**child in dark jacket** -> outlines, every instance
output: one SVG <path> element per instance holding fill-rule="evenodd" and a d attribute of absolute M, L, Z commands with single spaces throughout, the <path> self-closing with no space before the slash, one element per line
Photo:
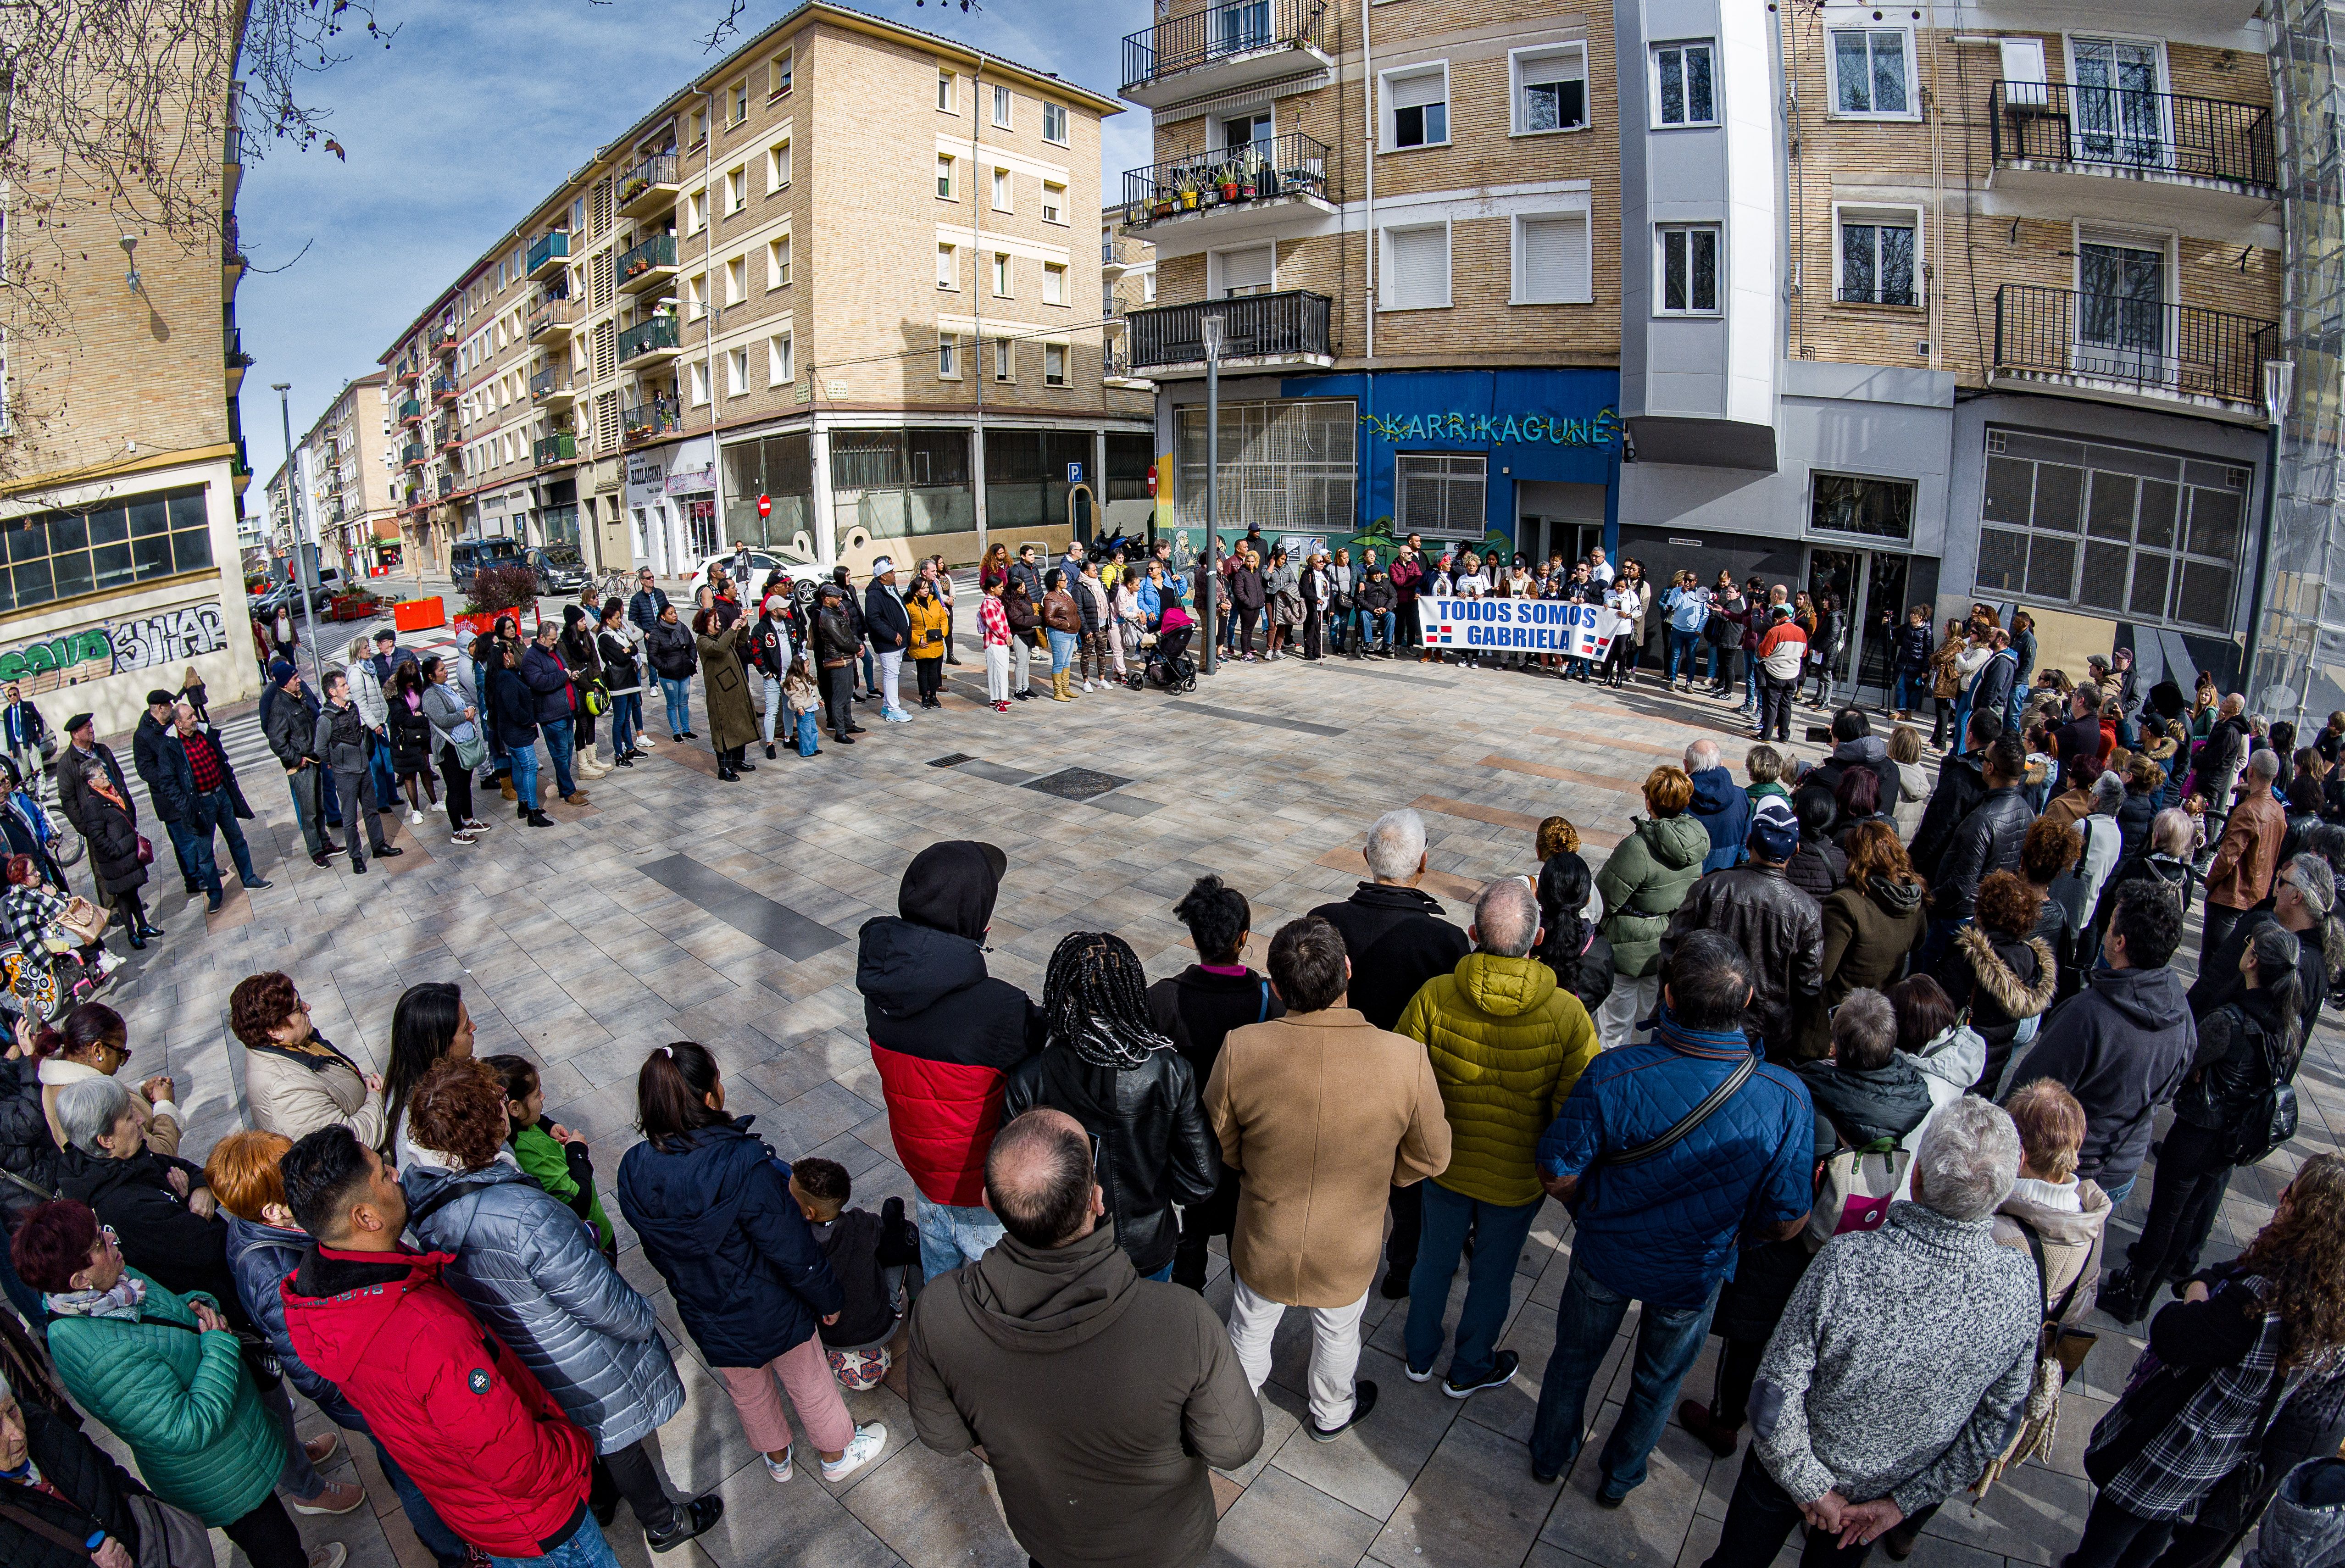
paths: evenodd
<path fill-rule="evenodd" d="M 789 1187 L 845 1295 L 844 1307 L 819 1330 L 834 1376 L 847 1390 L 860 1391 L 878 1384 L 892 1364 L 888 1345 L 901 1319 L 902 1267 L 919 1261 L 918 1233 L 907 1220 L 901 1197 L 888 1197 L 880 1214 L 846 1207 L 851 1196 L 851 1181 L 843 1166 L 811 1156 L 791 1163 Z"/>
<path fill-rule="evenodd" d="M 616 1266 L 615 1236 L 594 1189 L 594 1174 L 586 1141 L 543 1116 L 544 1095 L 535 1066 L 523 1056 L 501 1054 L 485 1059 L 503 1077 L 511 1129 L 510 1139 L 518 1166 L 550 1195 L 563 1202 L 594 1228 L 600 1249 Z"/>

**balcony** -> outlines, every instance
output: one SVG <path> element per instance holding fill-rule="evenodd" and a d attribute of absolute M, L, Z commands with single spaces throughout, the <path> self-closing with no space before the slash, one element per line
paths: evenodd
<path fill-rule="evenodd" d="M 669 151 L 648 155 L 621 177 L 617 193 L 619 211 L 625 219 L 639 219 L 673 208 L 678 190 L 678 165 L 675 154 Z"/>
<path fill-rule="evenodd" d="M 525 335 L 532 343 L 552 343 L 560 341 L 570 333 L 573 324 L 572 302 L 566 298 L 551 298 L 543 301 L 528 317 Z"/>
<path fill-rule="evenodd" d="M 674 360 L 679 353 L 678 323 L 674 316 L 663 313 L 646 319 L 621 331 L 617 343 L 618 362 L 643 368 Z"/>
<path fill-rule="evenodd" d="M 1327 199 L 1325 168 L 1330 149 L 1307 135 L 1290 134 L 1125 172 L 1124 208 L 1127 229 L 1145 231 L 1161 256 L 1194 253 L 1206 246 L 1288 235 L 1331 226 L 1336 209 Z"/>
<path fill-rule="evenodd" d="M 543 236 L 530 247 L 527 255 L 527 275 L 533 281 L 563 270 L 569 254 L 569 234 L 563 229 L 553 229 Z"/>
<path fill-rule="evenodd" d="M 1224 372 L 1283 369 L 1329 368 L 1335 363 L 1329 340 L 1330 300 L 1325 296 L 1297 290 L 1247 297 L 1147 309 L 1131 313 L 1130 365 L 1134 372 L 1160 379 L 1199 377 L 1206 373 L 1202 323 L 1207 315 L 1220 315 L 1224 321 L 1222 362 Z"/>
<path fill-rule="evenodd" d="M 574 400 L 571 379 L 566 371 L 550 364 L 531 376 L 530 386 L 533 404 L 550 410 L 568 409 Z"/>
<path fill-rule="evenodd" d="M 2275 199 L 2278 176 L 2274 118 L 2269 106 L 2107 87 L 2002 81 L 1991 87 L 1991 188 L 2052 195 L 2077 208 L 2079 217 L 2137 218 L 2155 213 L 2167 222 L 2180 215 L 2244 226 L 2258 222 Z"/>
<path fill-rule="evenodd" d="M 533 442 L 533 454 L 535 465 L 541 467 L 574 461 L 577 456 L 575 433 L 568 431 L 563 431 Z"/>
<path fill-rule="evenodd" d="M 459 329 L 452 321 L 443 322 L 431 331 L 430 341 L 432 352 L 441 358 L 452 358 L 457 353 L 461 341 Z"/>
<path fill-rule="evenodd" d="M 419 383 L 421 372 L 419 364 L 402 359 L 393 369 L 393 381 L 411 388 Z"/>
<path fill-rule="evenodd" d="M 1995 292 L 1995 383 L 2003 385 L 2058 388 L 2098 401 L 2253 423 L 2263 420 L 2262 364 L 2279 346 L 2279 323 L 2226 312 L 2121 297 L 2005 284 Z"/>
<path fill-rule="evenodd" d="M 1102 349 L 1101 367 L 1103 386 L 1111 389 L 1149 391 L 1153 389 L 1154 382 L 1133 372 L 1129 348 L 1118 342 L 1111 342 Z"/>
<path fill-rule="evenodd" d="M 400 403 L 396 412 L 397 421 L 402 424 L 421 425 L 424 413 L 424 405 L 418 398 L 410 397 Z"/>
<path fill-rule="evenodd" d="M 680 432 L 683 425 L 680 401 L 674 398 L 655 398 L 645 402 L 624 407 L 622 411 L 623 443 L 633 443 Z"/>
<path fill-rule="evenodd" d="M 1108 238 L 1102 239 L 1101 249 L 1102 280 L 1111 282 L 1121 277 L 1126 270 L 1141 261 L 1141 246 L 1131 241 Z"/>
<path fill-rule="evenodd" d="M 231 211 L 222 220 L 222 238 L 223 293 L 225 298 L 232 299 L 238 283 L 248 266 L 248 260 L 241 247 L 239 231 L 236 215 Z"/>
<path fill-rule="evenodd" d="M 642 292 L 672 281 L 677 271 L 676 241 L 673 231 L 654 235 L 619 256 L 616 267 L 619 290 L 628 292 Z"/>
<path fill-rule="evenodd" d="M 401 467 L 420 469 L 428 456 L 427 449 L 421 442 L 408 443 L 401 452 Z"/>
<path fill-rule="evenodd" d="M 456 488 L 455 481 L 452 476 L 442 475 L 437 480 L 436 488 L 437 497 L 442 499 L 450 497 Z"/>
<path fill-rule="evenodd" d="M 242 350 L 239 329 L 228 333 L 224 354 L 227 392 L 230 397 L 238 394 L 245 372 L 255 363 L 253 356 Z"/>
<path fill-rule="evenodd" d="M 434 429 L 431 444 L 442 453 L 455 451 L 462 445 L 464 438 L 462 432 L 452 420 Z"/>
<path fill-rule="evenodd" d="M 431 384 L 431 392 L 435 402 L 443 405 L 452 404 L 458 400 L 460 389 L 453 379 L 445 375 L 435 375 Z"/>
<path fill-rule="evenodd" d="M 1322 21 L 1327 0 L 1239 0 L 1169 20 L 1123 38 L 1122 97 L 1151 109 L 1230 91 L 1313 70 L 1332 70 L 1334 61 L 1322 44 Z"/>

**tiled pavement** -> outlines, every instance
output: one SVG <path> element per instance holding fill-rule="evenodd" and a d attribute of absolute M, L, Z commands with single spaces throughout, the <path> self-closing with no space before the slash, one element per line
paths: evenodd
<path fill-rule="evenodd" d="M 1414 801 L 1432 829 L 1430 888 L 1455 903 L 1488 876 L 1531 869 L 1531 828 L 1548 812 L 1568 814 L 1598 855 L 1626 830 L 1642 774 L 1699 734 L 1733 735 L 1717 708 L 1644 688 L 1621 696 L 1497 671 L 1407 664 L 1284 663 L 1230 668 L 1183 700 L 1118 690 L 991 714 L 966 637 L 943 713 L 870 730 L 853 748 L 765 762 L 741 785 L 717 784 L 705 746 L 654 744 L 654 758 L 592 784 L 589 805 L 553 808 L 558 830 L 528 830 L 484 802 L 498 830 L 472 850 L 449 845 L 439 817 L 396 833 L 407 854 L 358 877 L 302 860 L 289 800 L 265 764 L 247 768 L 257 851 L 276 885 L 207 918 L 159 871 L 153 903 L 170 936 L 139 959 L 120 995 L 142 1070 L 175 1073 L 198 1152 L 238 1119 L 224 1003 L 238 978 L 270 967 L 293 973 L 328 1037 L 380 1064 L 399 990 L 427 978 L 462 983 L 484 1053 L 522 1050 L 543 1063 L 551 1114 L 592 1138 L 604 1186 L 633 1135 L 632 1079 L 648 1046 L 685 1035 L 708 1044 L 726 1067 L 730 1098 L 787 1156 L 815 1152 L 847 1166 L 866 1205 L 910 1189 L 894 1157 L 852 983 L 857 926 L 892 907 L 899 871 L 916 848 L 939 837 L 982 836 L 1007 850 L 1010 866 L 991 935 L 993 972 L 1038 993 L 1051 948 L 1071 929 L 1116 930 L 1162 977 L 1191 957 L 1169 908 L 1197 873 L 1220 871 L 1253 901 L 1258 949 L 1278 924 L 1354 885 L 1360 833 L 1381 810 Z M 1298 1434 L 1308 1320 L 1290 1313 L 1278 1338 L 1261 1455 L 1215 1485 L 1223 1505 L 1217 1563 L 1632 1568 L 1700 1562 L 1714 1543 L 1737 1469 L 1670 1428 L 1644 1485 L 1616 1512 L 1593 1507 L 1590 1460 L 1559 1489 L 1532 1482 L 1523 1446 L 1568 1262 L 1568 1221 L 1549 1204 L 1521 1259 L 1505 1341 L 1525 1358 L 1515 1385 L 1461 1404 L 1401 1376 L 1399 1314 L 1372 1294 L 1363 1370 L 1382 1395 L 1368 1422 L 1325 1446 Z M 889 1427 L 886 1458 L 833 1489 L 805 1465 L 789 1485 L 771 1483 L 622 1222 L 622 1271 L 658 1302 L 687 1386 L 687 1407 L 661 1434 L 673 1482 L 726 1497 L 723 1523 L 666 1564 L 746 1568 L 769 1563 L 1018 1566 L 968 1458 L 942 1459 L 919 1447 L 898 1392 L 882 1387 L 848 1402 Z M 2124 1379 L 2133 1344 L 2104 1321 L 2102 1345 L 2070 1391 L 2055 1464 L 2023 1467 L 1981 1504 L 1949 1503 L 1914 1558 L 1927 1568 L 2049 1563 L 2073 1542 L 2089 1495 L 2078 1461 L 2086 1434 Z M 2233 1247 L 2257 1227 L 2300 1156 L 2336 1146 L 2345 1064 L 2326 1028 L 2304 1065 L 2305 1125 L 2297 1145 L 2233 1182 L 2215 1245 Z M 340 1520 L 303 1520 L 308 1537 L 347 1541 L 356 1568 L 428 1564 L 368 1456 L 353 1459 L 373 1506 Z M 1021 787 L 1071 767 L 1130 780 L 1085 801 Z M 1608 1431 L 1627 1380 L 1617 1346 L 1597 1426 Z M 611 1532 L 626 1563 L 649 1562 L 639 1533 Z M 2145 1181 L 2118 1227 L 2125 1240 L 2148 1199 Z M 1226 1311 L 1229 1284 L 1220 1260 L 1207 1298 Z M 1686 1386 L 1708 1393 L 1710 1355 Z"/>

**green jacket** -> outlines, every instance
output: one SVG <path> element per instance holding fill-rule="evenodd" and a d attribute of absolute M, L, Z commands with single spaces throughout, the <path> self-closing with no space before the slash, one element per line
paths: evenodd
<path fill-rule="evenodd" d="M 1682 815 L 1659 820 L 1634 819 L 1631 834 L 1619 841 L 1595 880 L 1606 911 L 1601 928 L 1612 948 L 1616 975 L 1640 978 L 1659 967 L 1660 942 L 1671 917 L 1700 876 L 1701 865 L 1711 848 L 1708 831 L 1693 816 Z"/>
<path fill-rule="evenodd" d="M 1489 1203 L 1512 1207 L 1536 1202 L 1544 1194 L 1533 1161 L 1535 1147 L 1598 1048 L 1596 1033 L 1582 1003 L 1557 984 L 1553 969 L 1536 957 L 1508 958 L 1477 952 L 1461 961 L 1453 973 L 1428 980 L 1404 1011 L 1395 1031 L 1426 1045 L 1453 1137 L 1449 1166 L 1435 1179 L 1450 1191 Z"/>
<path fill-rule="evenodd" d="M 534 1179 L 548 1193 L 575 1210 L 581 1187 L 572 1174 L 564 1146 L 545 1131 L 542 1120 L 514 1135 L 512 1141 L 515 1158 L 521 1169 Z M 589 1191 L 583 1217 L 594 1226 L 599 1245 L 607 1249 L 614 1245 L 614 1233 L 597 1196 Z"/>
<path fill-rule="evenodd" d="M 208 1526 L 222 1526 L 241 1518 L 269 1496 L 286 1459 L 284 1433 L 261 1403 L 232 1332 L 199 1332 L 189 1300 L 220 1306 L 200 1292 L 184 1299 L 150 1279 L 137 1319 L 57 1316 L 47 1326 L 47 1345 L 64 1387 L 79 1405 L 129 1446 L 145 1483 L 162 1500 L 196 1513 Z"/>

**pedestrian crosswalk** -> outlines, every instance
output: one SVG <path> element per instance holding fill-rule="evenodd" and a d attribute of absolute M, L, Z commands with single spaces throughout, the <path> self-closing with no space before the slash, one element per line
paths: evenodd
<path fill-rule="evenodd" d="M 218 724 L 222 743 L 240 782 L 249 788 L 253 781 L 279 775 L 282 771 L 266 740 L 257 709 Z"/>

